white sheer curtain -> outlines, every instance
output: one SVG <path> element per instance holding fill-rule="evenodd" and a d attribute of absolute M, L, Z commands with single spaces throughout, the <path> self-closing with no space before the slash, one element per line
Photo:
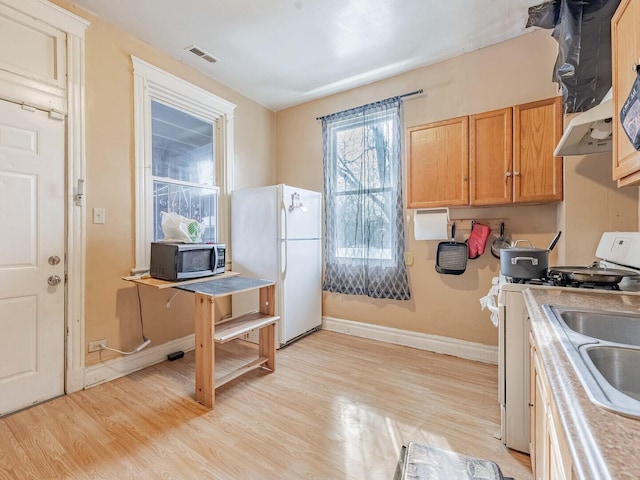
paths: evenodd
<path fill-rule="evenodd" d="M 411 298 L 404 258 L 405 249 L 402 198 L 401 125 L 401 97 L 393 98 L 322 117 L 324 161 L 325 211 L 325 266 L 324 291 L 400 300 L 407 300 Z"/>

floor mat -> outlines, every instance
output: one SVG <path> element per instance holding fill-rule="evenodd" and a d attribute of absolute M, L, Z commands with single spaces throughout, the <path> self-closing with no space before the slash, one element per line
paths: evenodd
<path fill-rule="evenodd" d="M 509 477 L 504 477 L 499 467 L 495 462 L 466 456 L 449 451 L 415 442 L 411 442 L 402 447 L 393 480 L 514 480 Z"/>

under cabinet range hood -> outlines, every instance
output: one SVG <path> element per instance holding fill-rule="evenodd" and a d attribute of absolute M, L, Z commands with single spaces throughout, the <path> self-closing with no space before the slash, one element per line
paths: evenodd
<path fill-rule="evenodd" d="M 610 90 L 603 99 L 600 104 L 585 112 L 578 115 L 572 119 L 563 135 L 554 152 L 554 156 L 582 155 L 612 151 L 612 124 L 613 109 L 612 90 Z"/>

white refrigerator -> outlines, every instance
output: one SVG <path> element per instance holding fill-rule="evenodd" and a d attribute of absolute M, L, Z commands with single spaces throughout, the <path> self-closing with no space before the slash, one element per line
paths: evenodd
<path fill-rule="evenodd" d="M 321 193 L 281 184 L 271 186 L 232 191 L 231 196 L 231 258 L 233 271 L 259 278 L 276 281 L 276 315 L 281 316 L 276 328 L 276 343 L 279 348 L 319 328 L 322 322 Z M 258 297 L 247 293 L 232 296 L 232 314 L 235 316 L 258 309 Z M 256 341 L 257 336 L 249 336 L 249 340 Z"/>

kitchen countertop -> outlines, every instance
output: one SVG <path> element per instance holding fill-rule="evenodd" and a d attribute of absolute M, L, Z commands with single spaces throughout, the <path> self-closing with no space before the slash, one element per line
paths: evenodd
<path fill-rule="evenodd" d="M 640 295 L 616 292 L 576 291 L 530 288 L 523 293 L 531 320 L 531 328 L 534 334 L 540 357 L 545 369 L 553 397 L 557 407 L 559 419 L 565 432 L 571 453 L 575 472 L 579 480 L 640 479 L 640 420 L 622 416 L 598 406 L 590 401 L 553 326 L 542 309 L 543 305 L 596 309 L 632 313 L 640 313 Z"/>

